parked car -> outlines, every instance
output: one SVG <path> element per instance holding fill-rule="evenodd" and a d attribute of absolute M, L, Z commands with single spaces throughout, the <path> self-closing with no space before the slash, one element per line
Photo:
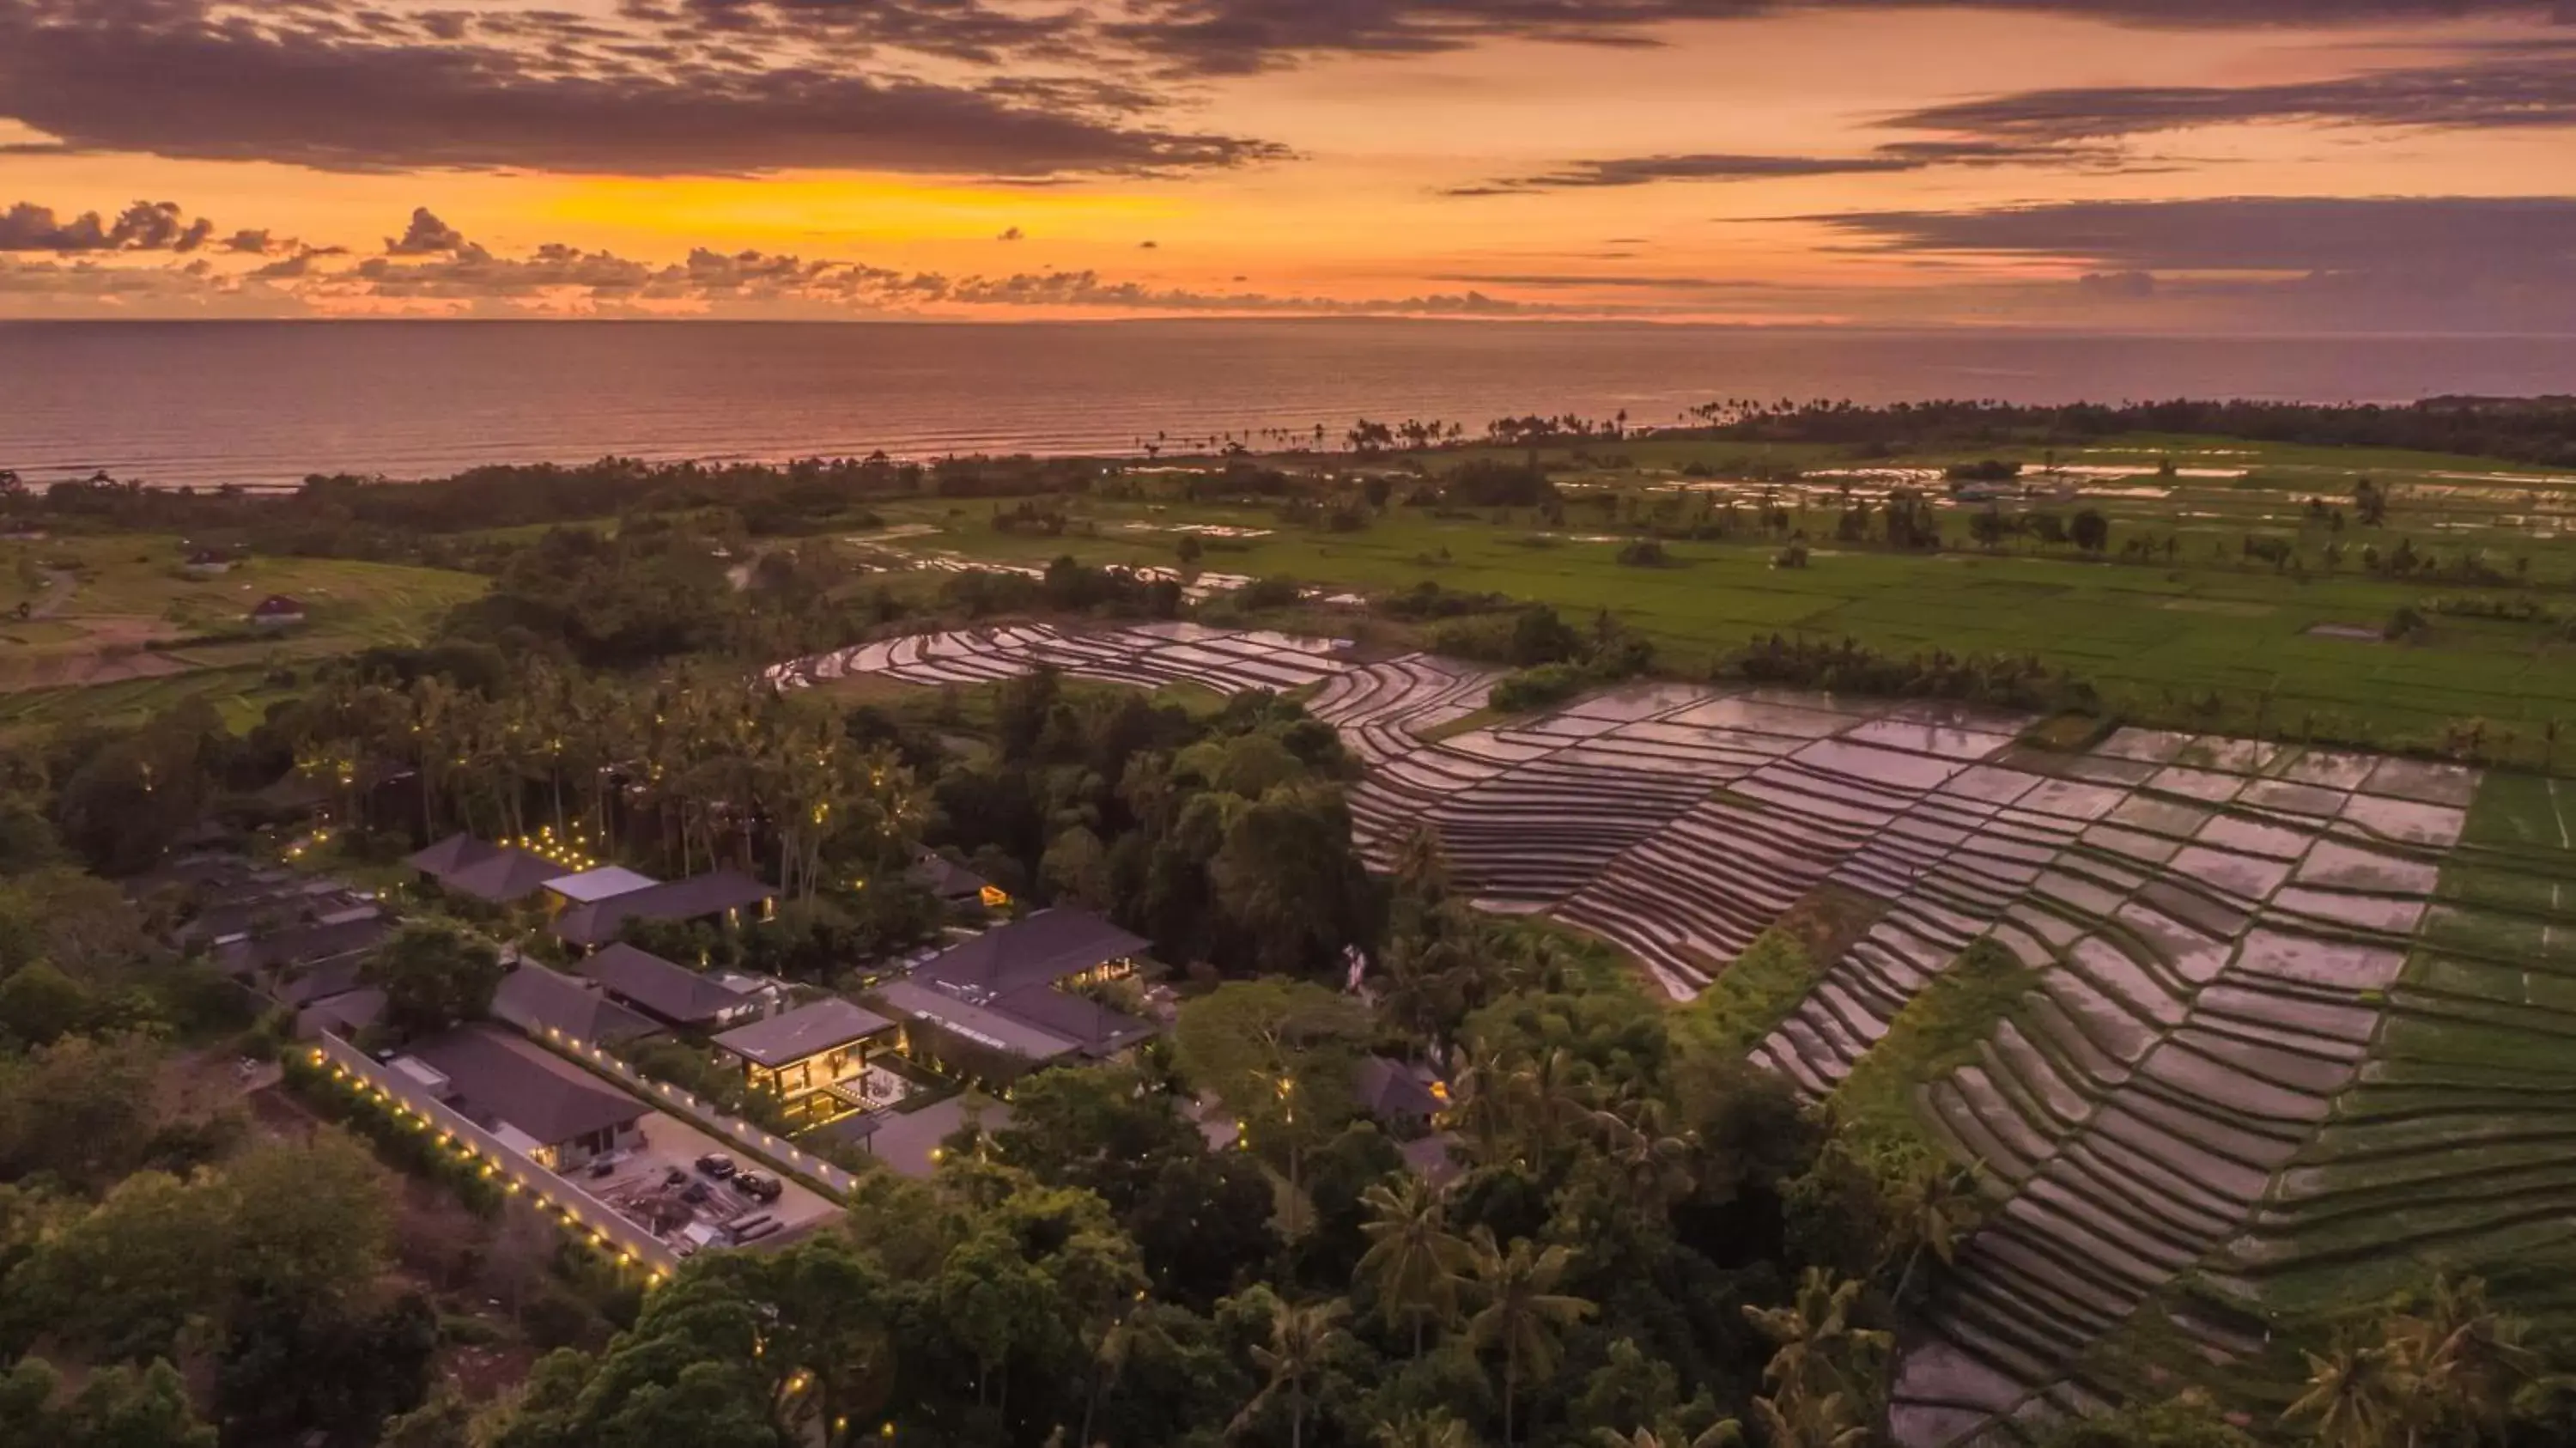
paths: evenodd
<path fill-rule="evenodd" d="M 680 1197 L 683 1202 L 692 1205 L 702 1204 L 709 1200 L 711 1192 L 707 1183 L 703 1181 L 692 1181 L 680 1191 Z"/>
<path fill-rule="evenodd" d="M 696 1163 L 698 1171 L 713 1179 L 721 1181 L 734 1176 L 738 1169 L 736 1162 L 728 1155 L 721 1153 L 710 1153 L 699 1158 Z"/>
<path fill-rule="evenodd" d="M 681 1186 L 690 1180 L 687 1170 L 677 1166 L 672 1166 L 666 1170 L 663 1180 L 665 1186 Z"/>
<path fill-rule="evenodd" d="M 783 1193 L 783 1183 L 774 1176 L 758 1171 L 743 1171 L 734 1176 L 734 1185 L 750 1197 L 763 1202 L 776 1202 Z"/>

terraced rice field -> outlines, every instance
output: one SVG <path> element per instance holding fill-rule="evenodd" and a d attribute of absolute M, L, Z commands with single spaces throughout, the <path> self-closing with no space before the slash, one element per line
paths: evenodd
<path fill-rule="evenodd" d="M 1895 1378 L 1894 1434 L 1908 1446 L 2017 1437 L 2020 1425 L 2106 1399 L 2170 1391 L 2176 1376 L 2230 1372 L 2276 1388 L 2296 1383 L 2296 1336 L 2449 1262 L 2487 1275 L 2518 1310 L 2576 1308 L 2576 793 L 2540 779 L 2220 737 L 2123 729 L 2086 753 L 2040 751 L 2017 742 L 2031 719 L 1956 707 L 1658 684 L 1614 691 L 1545 716 L 1452 732 L 1485 701 L 1490 675 L 1423 655 L 1358 666 L 1302 647 L 1253 661 L 1267 638 L 1163 629 L 1084 637 L 1031 629 L 878 646 L 836 659 L 916 678 L 988 678 L 1058 658 L 1098 677 L 1262 688 L 1275 670 L 1322 681 L 1311 703 L 1371 766 L 1352 803 L 1362 847 L 1383 864 L 1417 823 L 1440 830 L 1454 879 L 1494 910 L 1546 913 L 1627 947 L 1674 996 L 1695 995 L 1763 930 L 1820 890 L 1858 908 L 1857 939 L 1752 1055 L 1815 1099 L 1829 1099 L 1907 1007 L 1977 939 L 1992 940 L 2026 967 L 2030 986 L 1980 1030 L 1972 1060 L 1910 1087 L 1916 1127 L 1981 1172 L 1991 1210 L 1940 1281 Z"/>
<path fill-rule="evenodd" d="M 765 677 L 778 688 L 797 689 L 863 675 L 879 675 L 921 685 L 988 683 L 1051 666 L 1069 676 L 1149 687 L 1189 682 L 1231 693 L 1260 689 L 1286 692 L 1313 685 L 1345 668 L 1330 642 L 1275 633 L 1224 631 L 1186 622 L 1165 622 L 1105 632 L 1068 631 L 1040 625 L 907 636 L 772 666 Z"/>

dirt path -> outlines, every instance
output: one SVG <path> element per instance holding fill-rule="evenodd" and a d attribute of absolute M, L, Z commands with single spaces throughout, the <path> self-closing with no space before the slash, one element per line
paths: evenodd
<path fill-rule="evenodd" d="M 28 617 L 32 620 L 51 618 L 67 605 L 77 592 L 79 584 L 78 574 L 69 570 L 48 570 L 45 594 L 31 606 Z"/>

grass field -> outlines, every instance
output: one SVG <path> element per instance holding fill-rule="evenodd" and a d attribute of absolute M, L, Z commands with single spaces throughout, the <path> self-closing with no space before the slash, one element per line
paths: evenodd
<path fill-rule="evenodd" d="M 124 719 L 189 697 L 208 696 L 229 712 L 254 714 L 266 701 L 261 681 L 269 671 L 373 645 L 416 641 L 449 607 L 478 595 L 487 584 L 475 575 L 334 559 L 255 558 L 215 577 L 192 577 L 178 565 L 183 553 L 175 538 L 119 536 L 49 540 L 19 547 L 0 587 L 0 614 L 13 613 L 20 601 L 50 609 L 44 618 L 0 619 L 0 728 L 72 718 Z M 290 596 L 305 606 L 306 622 L 269 637 L 247 637 L 246 616 L 259 601 L 274 595 Z M 75 578 L 67 593 L 57 580 Z"/>
<path fill-rule="evenodd" d="M 2139 467 L 2141 478 L 2085 475 L 2079 500 L 2042 504 L 2062 515 L 2093 506 L 2111 518 L 2113 552 L 2130 536 L 2177 539 L 2151 563 L 2098 562 L 2022 540 L 1990 554 L 1966 544 L 1969 504 L 1946 508 L 1950 552 L 1906 555 L 1833 542 L 1841 483 L 1815 478 L 1797 488 L 1683 478 L 1672 469 L 1696 461 L 1717 472 L 1750 456 L 1745 447 L 1644 441 L 1616 445 L 1633 467 L 1588 466 L 1558 477 L 1571 498 L 1561 527 L 1520 509 L 1445 518 L 1398 506 L 1358 534 L 1286 525 L 1265 508 L 1151 502 L 1081 502 L 1064 537 L 1001 534 L 989 525 L 990 504 L 925 501 L 885 506 L 889 524 L 939 527 L 886 545 L 893 551 L 1036 565 L 1066 553 L 1093 564 L 1173 564 L 1181 522 L 1269 531 L 1266 536 L 1208 541 L 1201 568 L 1384 592 L 1424 583 L 1612 613 L 1657 643 L 1668 668 L 1687 675 L 1771 631 L 1857 639 L 1882 651 L 2031 654 L 2095 683 L 2112 706 L 2141 717 L 2218 729 L 2420 744 L 2474 719 L 2516 739 L 2493 756 L 2540 765 L 2546 723 L 2576 716 L 2576 651 L 2563 623 L 2449 617 L 2425 606 L 2436 596 L 2528 597 L 2559 614 L 2576 613 L 2576 478 L 2506 484 L 2465 478 L 2510 471 L 2479 460 L 2259 446 L 2201 439 L 2142 439 L 2083 455 L 2083 467 Z M 1775 568 L 1778 540 L 1666 543 L 1670 567 L 1624 567 L 1615 560 L 1637 507 L 1689 510 L 1775 497 L 1813 544 L 1808 568 Z M 2366 574 L 2361 548 L 2393 550 L 2402 537 L 2447 559 L 2472 548 L 2529 587 L 2481 589 Z M 2351 480 L 2367 473 L 2395 499 L 2386 527 L 2334 529 L 2307 516 L 2311 494 L 2351 509 Z M 2249 533 L 2291 542 L 2298 572 L 2242 556 Z M 2376 637 L 2402 607 L 2427 613 L 2426 630 L 2399 644 Z M 2170 456 L 2182 471 L 2245 471 L 2246 477 L 2158 479 L 2155 464 Z M 1808 448 L 1789 459 L 1809 468 L 1842 467 Z M 2348 556 L 2329 570 L 2323 551 L 2338 540 Z M 1944 458 L 1906 458 L 1902 467 L 1936 469 Z"/>

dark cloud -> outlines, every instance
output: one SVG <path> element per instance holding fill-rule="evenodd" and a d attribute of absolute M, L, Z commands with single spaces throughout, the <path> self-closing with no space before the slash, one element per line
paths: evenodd
<path fill-rule="evenodd" d="M 2083 202 L 1971 211 L 1896 211 L 1799 217 L 1833 228 L 1865 250 L 1924 255 L 1977 255 L 2052 259 L 2106 273 L 2245 272 L 2358 275 L 2397 279 L 2468 276 L 2556 281 L 2576 290 L 2576 198 L 2250 198 L 2153 202 Z"/>
<path fill-rule="evenodd" d="M 1008 228 L 996 237 L 997 241 L 1008 243 L 1017 242 L 1025 239 L 1025 232 L 1019 226 L 1013 226 Z"/>
<path fill-rule="evenodd" d="M 928 0 L 924 3 L 897 3 L 893 0 L 624 0 L 620 10 L 627 18 L 649 24 L 669 43 L 685 43 L 710 39 L 820 39 L 866 50 L 890 47 L 989 65 L 1014 56 L 1055 57 L 1078 53 L 1089 22 L 1071 8 L 1041 15 L 1007 11 L 973 0 Z"/>
<path fill-rule="evenodd" d="M 2576 52 L 2550 46 L 2540 51 L 2454 65 L 2379 70 L 2331 80 L 2245 87 L 2111 87 L 2038 90 L 1984 98 L 1910 111 L 1888 119 L 1905 129 L 1948 132 L 1971 140 L 1921 143 L 1929 146 L 2031 148 L 2226 124 L 2284 121 L 2380 126 L 2484 129 L 2576 126 Z"/>
<path fill-rule="evenodd" d="M 2310 26 L 2407 20 L 2450 20 L 2472 15 L 2576 20 L 2576 10 L 2561 0 L 1134 0 L 1130 20 L 1105 27 L 1109 33 L 1189 70 L 1211 74 L 1246 73 L 1331 53 L 1402 55 L 1452 51 L 1493 39 L 1520 38 L 1582 43 L 1652 43 L 1641 28 L 1676 21 L 1724 21 L 1818 11 L 1884 12 L 1896 8 L 1969 8 L 2089 18 L 2137 26 L 2228 28 Z"/>
<path fill-rule="evenodd" d="M 1555 171 L 1511 178 L 1446 191 L 1451 196 L 1481 196 L 1521 193 L 1536 190 L 1628 187 L 1667 181 L 1736 181 L 1918 170 L 1925 162 L 1886 157 L 1826 158 L 1726 154 L 1688 154 L 1574 161 Z"/>
<path fill-rule="evenodd" d="M 2576 329 L 2576 198 L 2256 198 L 2153 202 L 2075 203 L 1963 212 L 1888 212 L 1807 218 L 1843 231 L 1861 249 L 1940 262 L 2000 258 L 2044 259 L 2081 272 L 2072 282 L 2055 284 L 2075 319 L 2116 307 L 2118 314 L 2211 332 L 2251 330 L 2460 333 L 2556 333 Z"/>
<path fill-rule="evenodd" d="M 412 214 L 402 236 L 385 240 L 385 255 L 398 257 L 452 255 L 481 251 L 459 231 L 441 220 L 428 207 L 417 207 Z"/>
<path fill-rule="evenodd" d="M 200 218 L 190 222 L 176 203 L 137 201 L 109 223 L 96 211 L 61 220 L 51 208 L 21 201 L 0 214 L 0 252 L 39 252 L 72 253 L 135 251 L 191 252 L 206 244 L 214 230 L 213 222 Z"/>
<path fill-rule="evenodd" d="M 1772 292 L 1789 290 L 1780 283 L 1683 275 L 1591 275 L 1575 273 L 1478 273 L 1434 276 L 1431 280 L 1447 284 L 1554 288 L 1619 288 L 1659 290 Z"/>
<path fill-rule="evenodd" d="M 1575 161 L 1550 172 L 1494 180 L 1448 189 L 1441 194 L 1456 197 L 1516 195 L 1549 190 L 1639 186 L 1671 181 L 1740 182 L 1820 176 L 1914 172 L 1944 166 L 2040 165 L 2098 170 L 2136 170 L 2138 165 L 2118 149 L 2071 138 L 2064 140 L 1960 139 L 1893 142 L 1856 157 L 1814 157 L 1726 154 L 1669 155 Z"/>
<path fill-rule="evenodd" d="M 1154 173 L 1242 165 L 1286 154 L 1266 141 L 1144 125 L 1071 79 L 1030 101 L 1027 77 L 978 84 L 930 80 L 827 48 L 771 44 L 755 33 L 732 44 L 710 39 L 729 8 L 773 19 L 789 10 L 956 16 L 976 8 L 966 0 L 883 0 L 883 4 L 634 7 L 608 24 L 561 12 L 481 9 L 458 13 L 372 7 L 355 0 L 0 0 L 0 113 L 75 149 L 199 159 L 273 161 L 332 170 L 529 169 L 624 175 L 745 174 L 832 168 L 1024 177 Z M 688 43 L 645 43 L 661 14 Z"/>

